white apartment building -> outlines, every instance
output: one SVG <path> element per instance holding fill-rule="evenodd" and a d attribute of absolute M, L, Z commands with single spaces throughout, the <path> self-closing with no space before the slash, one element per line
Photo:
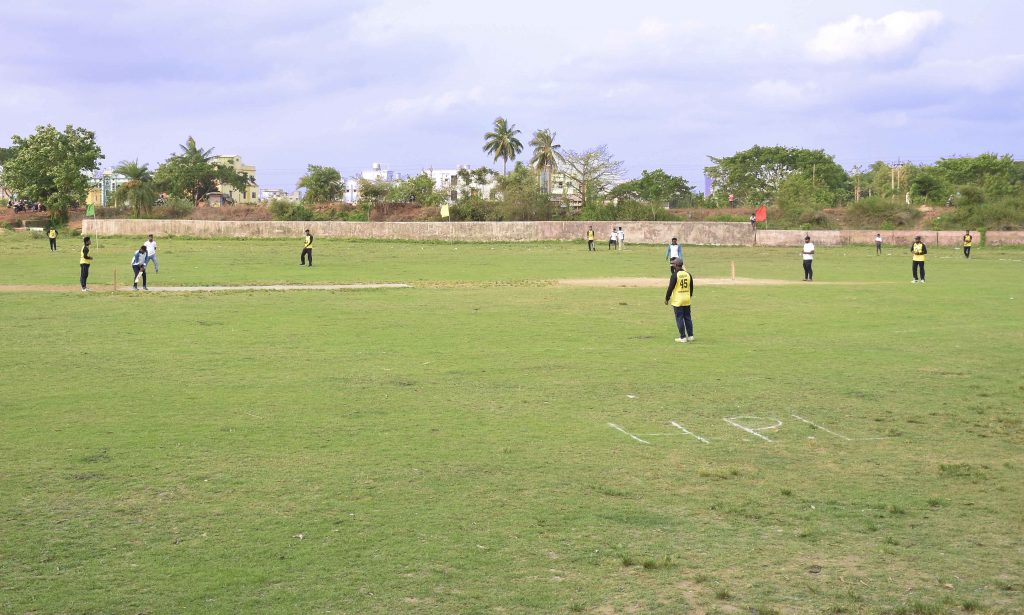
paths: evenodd
<path fill-rule="evenodd" d="M 282 200 L 297 201 L 301 200 L 301 194 L 297 191 L 290 193 L 282 189 L 276 188 L 260 188 L 259 193 L 259 201 Z"/>

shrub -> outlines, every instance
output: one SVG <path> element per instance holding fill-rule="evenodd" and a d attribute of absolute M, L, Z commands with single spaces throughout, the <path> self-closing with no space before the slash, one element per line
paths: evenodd
<path fill-rule="evenodd" d="M 308 221 L 314 219 L 313 212 L 305 206 L 299 203 L 295 203 L 282 199 L 276 199 L 271 201 L 269 208 L 271 215 L 274 220 L 285 221 Z"/>
<path fill-rule="evenodd" d="M 868 228 L 875 227 L 881 227 L 887 230 L 904 227 L 910 227 L 919 219 L 921 214 L 911 206 L 906 205 L 904 201 L 894 201 L 880 197 L 869 197 L 858 200 L 848 206 L 847 213 L 847 220 L 856 226 Z"/>

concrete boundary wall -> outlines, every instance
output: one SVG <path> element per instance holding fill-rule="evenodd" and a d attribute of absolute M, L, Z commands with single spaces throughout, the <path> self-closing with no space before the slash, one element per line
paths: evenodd
<path fill-rule="evenodd" d="M 222 237 L 239 238 L 299 238 L 307 227 L 315 237 L 396 240 L 429 240 L 478 242 L 561 241 L 582 241 L 588 228 L 593 227 L 597 243 L 606 245 L 613 225 L 624 227 L 626 244 L 667 244 L 675 236 L 683 245 L 722 245 L 733 246 L 754 245 L 754 235 L 748 223 L 712 222 L 557 222 L 365 222 L 215 221 L 195 220 L 85 219 L 82 234 L 106 236 L 136 236 L 141 238 L 151 233 L 159 237 L 176 236 L 206 238 Z M 809 235 L 817 246 L 832 246 L 852 244 L 872 244 L 877 231 L 855 230 L 831 231 L 759 230 L 756 235 L 756 246 L 802 246 L 804 236 Z M 960 246 L 962 231 L 902 231 L 881 231 L 885 245 L 908 245 L 920 234 L 926 244 L 937 246 Z M 987 245 L 1024 245 L 1024 231 L 991 231 L 987 233 Z M 976 246 L 980 243 L 980 233 L 973 231 Z"/>

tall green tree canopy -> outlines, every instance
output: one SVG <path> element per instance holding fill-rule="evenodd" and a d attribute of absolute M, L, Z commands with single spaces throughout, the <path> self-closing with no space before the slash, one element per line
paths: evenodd
<path fill-rule="evenodd" d="M 644 170 L 640 178 L 625 182 L 616 186 L 609 191 L 609 198 L 626 199 L 673 207 L 679 207 L 691 205 L 694 197 L 693 188 L 684 178 L 670 175 L 661 169 L 650 171 Z"/>
<path fill-rule="evenodd" d="M 198 147 L 194 139 L 190 136 L 185 144 L 180 145 L 181 152 L 170 156 L 157 170 L 154 177 L 158 187 L 173 195 L 190 199 L 195 205 L 208 193 L 216 190 L 219 184 L 227 184 L 243 192 L 253 180 L 247 174 L 238 172 L 229 167 L 212 163 L 213 148 L 205 149 Z"/>
<path fill-rule="evenodd" d="M 821 150 L 812 150 L 779 146 L 765 147 L 756 145 L 726 158 L 709 157 L 713 164 L 703 170 L 712 180 L 717 192 L 734 194 L 742 203 L 755 204 L 774 198 L 782 183 L 790 174 L 798 172 L 806 174 L 815 183 L 819 183 L 837 196 L 844 195 L 849 191 L 850 179 L 846 171 L 834 161 L 834 157 Z"/>
<path fill-rule="evenodd" d="M 88 193 L 89 181 L 86 173 L 97 169 L 99 161 L 104 157 L 92 131 L 68 125 L 62 133 L 51 125 L 37 127 L 35 133 L 27 137 L 12 136 L 15 153 L 3 165 L 3 172 L 0 183 L 20 198 L 45 204 L 54 224 L 67 222 L 69 208 L 74 204 L 84 202 Z"/>
<path fill-rule="evenodd" d="M 983 189 L 986 195 L 999 196 L 1017 193 L 1024 189 L 1024 169 L 1016 163 L 1011 155 L 999 155 L 988 153 L 979 156 L 941 159 L 935 164 L 935 168 L 942 178 L 954 186 L 974 185 Z"/>
<path fill-rule="evenodd" d="M 304 201 L 311 203 L 339 201 L 344 192 L 344 185 L 340 172 L 334 168 L 328 166 L 308 165 L 306 174 L 299 179 L 298 187 L 305 189 Z"/>
<path fill-rule="evenodd" d="M 157 192 L 152 172 L 148 169 L 148 164 L 140 164 L 136 161 L 123 161 L 114 169 L 114 173 L 120 174 L 126 177 L 127 181 L 120 185 L 114 193 L 114 200 L 118 203 L 124 202 L 130 206 L 135 217 L 150 213 L 157 197 Z"/>
<path fill-rule="evenodd" d="M 500 157 L 503 161 L 503 174 L 507 174 L 507 160 L 514 160 L 523 149 L 523 145 L 517 136 L 520 132 L 514 124 L 509 124 L 505 118 L 499 117 L 494 120 L 493 130 L 484 134 L 485 141 L 483 151 L 492 155 L 495 163 Z"/>

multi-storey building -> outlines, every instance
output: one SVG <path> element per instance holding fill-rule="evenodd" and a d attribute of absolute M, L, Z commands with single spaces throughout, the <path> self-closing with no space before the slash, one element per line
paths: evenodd
<path fill-rule="evenodd" d="M 218 184 L 218 190 L 234 202 L 249 204 L 255 203 L 259 200 L 260 191 L 256 179 L 256 170 L 254 166 L 242 163 L 239 155 L 219 155 L 212 158 L 211 163 L 231 168 L 235 171 L 247 175 L 250 179 L 250 183 L 241 191 L 232 186 Z"/>

